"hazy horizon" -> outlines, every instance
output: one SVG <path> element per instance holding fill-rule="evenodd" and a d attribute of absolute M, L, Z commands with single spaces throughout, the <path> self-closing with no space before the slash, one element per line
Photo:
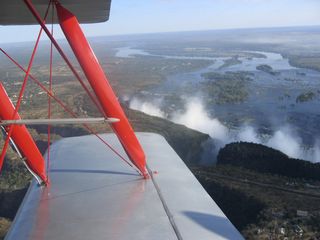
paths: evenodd
<path fill-rule="evenodd" d="M 237 0 L 219 0 L 215 1 L 207 0 L 198 1 L 192 0 L 189 1 L 177 0 L 127 1 L 125 0 L 112 1 L 109 21 L 103 23 L 91 24 L 83 24 L 83 30 L 88 37 L 97 36 L 106 36 L 138 34 L 172 32 L 196 31 L 211 30 L 237 29 L 258 28 L 290 27 L 299 26 L 316 26 L 320 25 L 320 15 L 317 13 L 320 8 L 320 1 L 314 0 Z M 39 30 L 39 26 L 33 25 L 31 26 L 0 26 L 0 43 L 31 41 L 35 39 Z M 55 34 L 56 38 L 62 38 L 63 35 L 59 27 L 55 27 Z"/>
<path fill-rule="evenodd" d="M 208 32 L 223 31 L 229 32 L 236 31 L 243 31 L 262 30 L 266 30 L 271 29 L 269 30 L 282 29 L 286 30 L 297 29 L 301 29 L 301 30 L 305 29 L 318 28 L 320 29 L 320 24 L 318 25 L 306 25 L 288 26 L 266 27 L 253 27 L 249 28 L 245 27 L 241 28 L 232 28 L 210 29 L 193 30 L 171 31 L 156 32 L 138 33 L 134 33 L 112 34 L 99 35 L 91 36 L 87 36 L 90 40 L 90 38 L 109 37 L 115 37 L 138 36 L 162 34 L 186 33 Z M 1 39 L 0 42 L 1 44 L 22 43 L 31 43 L 35 41 L 36 40 L 28 40 L 5 42 L 1 42 Z M 44 32 L 42 37 L 40 41 L 50 41 L 46 36 Z M 62 34 L 61 36 L 55 38 L 55 39 L 60 40 L 65 40 L 65 38 Z"/>

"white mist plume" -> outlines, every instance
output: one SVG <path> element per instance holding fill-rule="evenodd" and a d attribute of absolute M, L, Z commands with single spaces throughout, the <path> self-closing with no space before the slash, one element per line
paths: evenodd
<path fill-rule="evenodd" d="M 209 134 L 211 138 L 220 140 L 224 142 L 228 141 L 228 130 L 218 119 L 209 117 L 204 108 L 203 105 L 199 99 L 191 99 L 187 104 L 185 113 L 181 114 L 174 114 L 171 120 L 176 123 L 182 124 L 192 129 L 205 133 Z"/>
<path fill-rule="evenodd" d="M 241 127 L 235 136 L 231 135 L 227 127 L 220 122 L 217 118 L 210 118 L 204 108 L 202 102 L 198 99 L 191 99 L 191 101 L 186 104 L 186 113 L 174 115 L 172 121 L 182 124 L 188 127 L 210 135 L 214 139 L 220 140 L 221 143 L 225 144 L 236 141 L 240 141 L 251 142 L 260 144 L 264 144 L 268 146 L 281 151 L 290 157 L 305 159 L 315 162 L 320 161 L 320 149 L 319 144 L 316 144 L 314 148 L 307 150 L 303 150 L 302 139 L 296 136 L 293 130 L 288 126 L 281 127 L 266 141 L 262 138 L 252 126 L 245 126 Z"/>
<path fill-rule="evenodd" d="M 305 151 L 304 156 L 303 154 L 304 158 L 305 159 L 315 163 L 318 162 L 320 162 L 320 141 L 319 139 L 315 141 L 314 146 L 313 148 L 308 150 L 309 151 Z"/>
<path fill-rule="evenodd" d="M 294 158 L 299 158 L 303 157 L 301 145 L 302 145 L 302 141 L 300 138 L 296 137 L 292 134 L 292 131 L 287 127 L 285 127 L 275 132 L 273 136 L 267 141 L 266 145 L 275 149 L 277 149 L 281 151 L 287 155 Z"/>
<path fill-rule="evenodd" d="M 320 162 L 320 141 L 318 141 L 320 140 L 316 141 L 314 149 L 312 161 L 315 162 Z"/>
<path fill-rule="evenodd" d="M 239 141 L 250 142 L 257 143 L 261 143 L 261 140 L 260 140 L 258 135 L 254 128 L 250 126 L 245 126 L 241 128 L 237 136 L 237 140 Z"/>
<path fill-rule="evenodd" d="M 194 98 L 189 100 L 186 106 L 186 111 L 183 113 L 175 113 L 170 120 L 176 123 L 184 125 L 190 128 L 210 135 L 211 138 L 219 141 L 218 145 L 222 144 L 222 146 L 231 142 L 238 141 L 252 142 L 255 143 L 264 144 L 268 146 L 281 151 L 290 157 L 305 159 L 314 162 L 320 162 L 320 141 L 316 142 L 313 148 L 307 150 L 303 150 L 301 138 L 297 137 L 293 130 L 289 126 L 281 127 L 276 131 L 266 140 L 261 138 L 255 129 L 251 126 L 242 126 L 234 136 L 232 136 L 228 128 L 216 118 L 210 117 L 206 111 L 201 100 L 197 98 Z M 138 110 L 150 115 L 166 118 L 169 116 L 159 108 L 161 102 L 144 102 L 134 97 L 130 102 L 130 108 Z"/>
<path fill-rule="evenodd" d="M 145 113 L 149 115 L 155 116 L 163 118 L 166 118 L 166 114 L 160 109 L 160 103 L 150 102 L 144 102 L 140 100 L 137 98 L 133 98 L 130 102 L 129 106 L 131 109 L 138 110 Z"/>

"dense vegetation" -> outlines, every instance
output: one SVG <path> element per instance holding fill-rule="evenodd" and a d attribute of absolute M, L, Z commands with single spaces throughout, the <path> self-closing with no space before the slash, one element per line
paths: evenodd
<path fill-rule="evenodd" d="M 297 103 L 301 103 L 310 101 L 314 99 L 316 95 L 313 91 L 307 91 L 309 92 L 301 93 L 298 97 L 297 95 L 296 102 Z"/>
<path fill-rule="evenodd" d="M 314 53 L 309 55 L 304 54 L 304 56 L 298 55 L 293 55 L 289 54 L 288 59 L 289 57 L 289 63 L 293 66 L 303 68 L 307 68 L 312 69 L 318 71 L 320 71 L 320 58 L 319 53 L 317 54 Z"/>
<path fill-rule="evenodd" d="M 8 156 L 5 160 L 2 171 L 0 179 L 0 240 L 8 230 L 13 219 L 16 213 L 27 190 L 31 176 L 27 171 L 25 167 L 22 162 L 18 160 L 13 152 L 9 150 Z M 1 147 L 4 141 L 0 141 Z"/>
<path fill-rule="evenodd" d="M 234 166 L 239 166 L 249 169 L 264 173 L 278 174 L 289 177 L 311 179 L 320 180 L 320 163 L 315 164 L 307 161 L 289 158 L 288 156 L 283 153 L 279 151 L 265 146 L 260 144 L 240 142 L 241 143 L 232 143 L 227 145 L 222 149 L 220 151 L 217 158 L 219 164 L 230 164 Z"/>
<path fill-rule="evenodd" d="M 251 74 L 247 72 L 227 72 L 224 74 L 213 72 L 209 72 L 202 74 L 202 77 L 208 81 L 203 82 L 202 85 L 203 92 L 207 94 L 208 102 L 209 104 L 216 103 L 214 104 L 237 103 L 242 102 L 246 100 L 249 96 L 248 83 L 251 79 Z"/>
<path fill-rule="evenodd" d="M 231 187 L 220 184 L 214 181 L 210 181 L 205 175 L 199 174 L 197 176 L 200 182 L 209 194 L 215 201 L 228 217 L 231 222 L 241 231 L 249 224 L 257 222 L 257 219 L 260 212 L 265 208 L 265 204 L 254 197 L 247 195 L 240 191 Z"/>
<path fill-rule="evenodd" d="M 236 57 L 234 57 L 224 60 L 224 64 L 219 67 L 219 69 L 221 69 L 229 67 L 233 65 L 241 64 L 243 62 L 239 60 L 237 55 Z"/>
<path fill-rule="evenodd" d="M 192 168 L 194 173 L 213 199 L 242 234 L 247 239 L 319 239 L 320 235 L 320 210 L 319 212 L 320 196 L 319 192 L 320 186 L 320 182 L 309 181 L 277 175 L 261 173 L 243 168 L 230 165 L 219 165 L 211 168 L 205 167 L 198 167 Z M 299 211 L 305 212 L 303 216 L 299 215 Z"/>
<path fill-rule="evenodd" d="M 274 71 L 272 67 L 268 65 L 264 64 L 262 65 L 260 65 L 256 67 L 256 69 L 270 74 L 273 75 L 277 75 L 280 73 L 275 71 Z"/>

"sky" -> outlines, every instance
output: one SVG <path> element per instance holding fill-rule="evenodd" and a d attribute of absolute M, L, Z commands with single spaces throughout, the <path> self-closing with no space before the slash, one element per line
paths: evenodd
<path fill-rule="evenodd" d="M 83 30 L 87 36 L 95 36 L 143 33 L 166 32 L 219 29 L 248 28 L 271 27 L 296 26 L 309 26 L 320 25 L 320 0 L 133 0 L 112 0 L 110 18 L 108 22 L 96 24 L 89 24 L 83 25 Z M 0 26 L 0 43 L 10 42 L 31 41 L 35 39 L 40 26 Z M 55 29 L 56 38 L 62 38 L 63 36 L 57 25 Z"/>

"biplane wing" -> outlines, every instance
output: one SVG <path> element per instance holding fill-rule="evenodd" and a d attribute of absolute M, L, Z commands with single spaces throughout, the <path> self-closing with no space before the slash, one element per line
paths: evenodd
<path fill-rule="evenodd" d="M 40 189 L 34 182 L 30 187 L 28 192 L 19 210 L 7 239 L 113 239 L 162 240 L 166 239 L 190 240 L 199 239 L 203 240 L 222 239 L 243 239 L 239 233 L 211 198 L 179 157 L 162 136 L 151 133 L 137 133 L 138 137 L 145 151 L 149 169 L 158 172 L 153 174 L 152 179 L 145 180 L 135 171 L 116 158 L 111 152 L 107 152 L 102 144 L 93 136 L 89 136 L 66 138 L 53 144 L 51 151 L 51 161 L 50 186 Z M 118 148 L 122 147 L 114 134 L 104 134 L 103 138 Z"/>

